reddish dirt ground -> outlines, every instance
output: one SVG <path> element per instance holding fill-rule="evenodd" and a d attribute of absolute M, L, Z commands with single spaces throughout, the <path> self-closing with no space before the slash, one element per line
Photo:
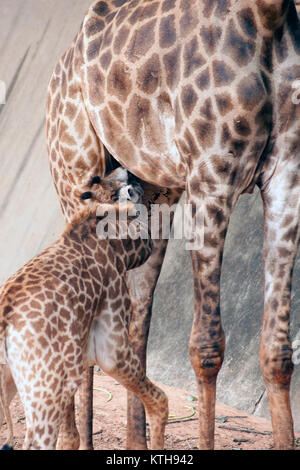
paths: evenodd
<path fill-rule="evenodd" d="M 124 450 L 126 441 L 126 392 L 124 388 L 111 378 L 104 375 L 100 372 L 96 372 L 94 383 L 94 444 L 95 450 Z M 271 450 L 273 446 L 272 442 L 271 423 L 265 419 L 251 415 L 218 403 L 216 409 L 216 431 L 215 446 L 216 450 Z M 170 418 L 166 428 L 165 450 L 197 450 L 197 398 L 187 391 L 167 386 L 163 384 L 158 384 L 167 394 L 169 398 L 169 406 Z M 14 426 L 16 444 L 14 450 L 21 450 L 26 428 L 23 407 L 17 396 L 11 404 L 11 410 Z M 0 446 L 4 443 L 6 436 L 6 424 L 0 430 Z M 300 443 L 300 435 L 297 434 L 296 444 Z"/>

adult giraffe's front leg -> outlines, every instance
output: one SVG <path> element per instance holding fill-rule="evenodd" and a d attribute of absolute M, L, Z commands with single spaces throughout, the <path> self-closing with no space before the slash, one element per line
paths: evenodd
<path fill-rule="evenodd" d="M 268 395 L 273 429 L 274 447 L 281 450 L 294 448 L 294 439 L 293 422 L 290 404 L 290 383 L 293 370 L 291 341 L 290 340 L 290 314 L 292 273 L 299 240 L 300 197 L 299 162 L 295 161 L 288 163 L 279 163 L 271 180 L 262 193 L 264 208 L 265 223 L 264 238 L 264 310 L 263 325 L 261 334 L 260 355 L 261 368 Z"/>
<path fill-rule="evenodd" d="M 225 346 L 225 338 L 221 323 L 220 306 L 220 280 L 222 260 L 224 245 L 232 204 L 230 194 L 232 189 L 224 184 L 224 193 L 214 195 L 201 193 L 196 185 L 192 185 L 188 182 L 186 211 L 191 207 L 192 217 L 190 221 L 195 225 L 191 232 L 194 236 L 190 244 L 194 281 L 194 316 L 189 346 L 191 363 L 195 372 L 198 388 L 199 434 L 199 450 L 210 450 L 214 448 L 214 430 L 215 418 L 216 384 L 217 376 L 223 361 Z"/>

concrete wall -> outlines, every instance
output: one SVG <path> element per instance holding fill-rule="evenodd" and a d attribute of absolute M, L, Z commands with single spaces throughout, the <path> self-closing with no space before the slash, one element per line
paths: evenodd
<path fill-rule="evenodd" d="M 44 121 L 47 85 L 56 62 L 68 46 L 77 31 L 91 0 L 0 0 L 0 80 L 6 84 L 6 104 L 0 107 L 0 283 L 52 241 L 61 231 L 64 225 L 57 198 L 53 188 L 47 161 Z M 268 409 L 258 363 L 258 350 L 262 311 L 262 268 L 261 264 L 262 230 L 262 210 L 259 193 L 242 196 L 232 218 L 225 251 L 221 298 L 223 321 L 227 342 L 225 361 L 218 382 L 218 400 L 247 411 L 266 416 Z M 148 366 L 150 376 L 158 380 L 195 391 L 195 381 L 188 357 L 188 340 L 192 322 L 193 296 L 191 265 L 188 252 L 184 250 L 184 242 L 171 240 L 156 292 L 150 338 Z M 298 256 L 295 272 L 293 288 L 292 337 L 300 330 L 300 288 L 299 284 L 300 260 Z M 294 417 L 297 429 L 300 430 L 300 365 L 295 367 L 292 392 Z"/>

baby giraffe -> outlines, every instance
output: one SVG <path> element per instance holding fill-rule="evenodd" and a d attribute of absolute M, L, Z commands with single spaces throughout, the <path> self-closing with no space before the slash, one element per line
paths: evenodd
<path fill-rule="evenodd" d="M 84 368 L 97 364 L 102 370 L 138 396 L 143 402 L 149 419 L 152 449 L 162 449 L 164 444 L 164 430 L 168 415 L 168 403 L 166 395 L 145 376 L 139 360 L 130 346 L 128 328 L 131 311 L 131 305 L 125 282 L 126 271 L 143 264 L 151 253 L 152 245 L 150 239 L 132 238 L 99 239 L 95 230 L 100 220 L 99 210 L 128 210 L 132 202 L 113 204 L 114 199 L 139 201 L 140 188 L 118 178 L 123 169 L 117 169 L 117 178 L 111 175 L 108 182 L 97 177 L 92 180 L 89 190 L 81 194 L 83 209 L 69 225 L 59 239 L 23 267 L 5 283 L 0 292 L 0 399 L 10 434 L 5 449 L 13 445 L 13 431 L 8 405 L 17 390 L 23 403 L 26 417 L 26 435 L 23 449 L 55 449 L 60 424 L 65 409 L 80 383 Z"/>

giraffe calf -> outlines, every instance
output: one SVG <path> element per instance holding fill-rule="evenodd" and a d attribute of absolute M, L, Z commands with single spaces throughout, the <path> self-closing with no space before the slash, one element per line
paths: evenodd
<path fill-rule="evenodd" d="M 13 445 L 13 431 L 8 405 L 17 390 L 24 405 L 26 420 L 26 435 L 23 449 L 55 449 L 60 424 L 65 410 L 81 381 L 84 368 L 96 364 L 106 373 L 113 377 L 142 400 L 149 418 L 151 435 L 151 448 L 156 449 L 163 448 L 165 424 L 168 416 L 167 396 L 146 377 L 139 360 L 131 348 L 128 330 L 131 312 L 131 304 L 125 281 L 126 271 L 143 264 L 151 253 L 152 245 L 150 239 L 98 239 L 95 229 L 99 221 L 95 211 L 106 194 L 99 188 L 86 191 L 81 199 L 88 199 L 89 207 L 85 207 L 70 224 L 58 240 L 24 266 L 4 284 L 0 291 L 0 395 L 2 407 L 9 429 L 9 437 L 6 448 Z M 125 183 L 121 187 L 124 200 L 128 199 Z M 112 195 L 113 181 L 112 177 L 107 187 Z M 106 203 L 105 208 L 109 211 L 113 206 Z M 96 178 L 92 184 L 100 182 Z"/>

